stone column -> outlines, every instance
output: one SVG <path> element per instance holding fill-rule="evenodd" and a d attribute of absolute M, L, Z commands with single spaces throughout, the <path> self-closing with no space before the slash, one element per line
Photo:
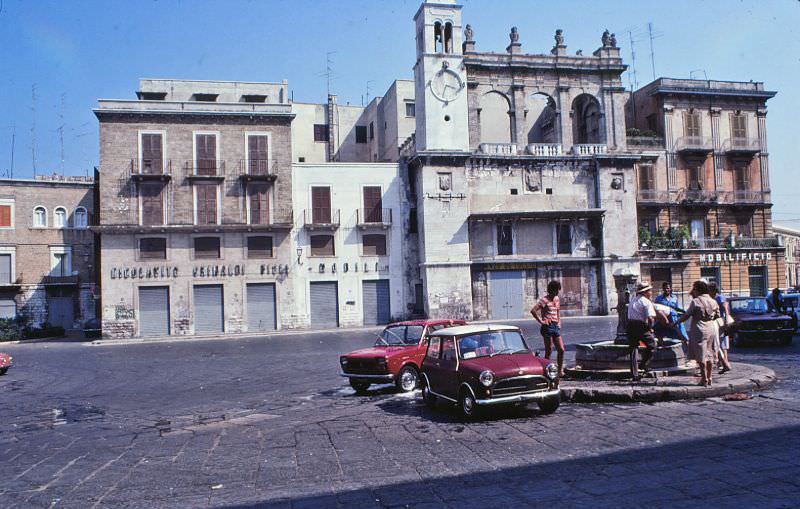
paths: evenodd
<path fill-rule="evenodd" d="M 513 83 L 511 94 L 513 103 L 511 120 L 512 126 L 512 143 L 516 143 L 520 153 L 524 152 L 525 147 L 527 144 L 527 136 L 525 132 L 526 114 L 525 88 L 522 83 Z"/>
<path fill-rule="evenodd" d="M 570 151 L 573 143 L 572 130 L 572 106 L 570 100 L 570 86 L 560 85 L 557 88 L 557 96 L 556 96 L 558 115 L 558 126 L 560 139 L 557 141 L 562 144 L 562 149 L 565 153 Z"/>
<path fill-rule="evenodd" d="M 724 160 L 721 151 L 720 126 L 720 120 L 721 108 L 713 107 L 710 110 L 713 155 L 712 159 L 715 185 L 715 189 L 719 190 L 723 188 L 723 178 Z"/>

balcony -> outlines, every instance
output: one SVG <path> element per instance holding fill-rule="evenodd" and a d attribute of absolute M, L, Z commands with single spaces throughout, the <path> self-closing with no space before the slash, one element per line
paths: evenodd
<path fill-rule="evenodd" d="M 637 194 L 637 202 L 644 204 L 667 204 L 671 203 L 670 197 L 672 193 L 667 190 L 660 190 L 640 189 Z"/>
<path fill-rule="evenodd" d="M 710 153 L 713 149 L 713 145 L 710 138 L 699 136 L 685 136 L 677 139 L 674 146 L 677 153 L 692 153 L 701 154 Z"/>
<path fill-rule="evenodd" d="M 277 165 L 275 160 L 263 159 L 248 159 L 239 161 L 240 178 L 246 182 L 253 181 L 271 182 L 277 178 L 275 171 Z"/>
<path fill-rule="evenodd" d="M 736 249 L 758 249 L 782 247 L 778 237 L 740 237 L 728 236 L 721 238 L 694 238 L 676 239 L 655 237 L 651 239 L 649 244 L 641 244 L 640 251 L 666 251 L 689 250 L 713 250 Z"/>
<path fill-rule="evenodd" d="M 357 209 L 356 214 L 357 218 L 356 223 L 358 228 L 362 229 L 373 228 L 380 228 L 385 229 L 389 228 L 392 224 L 393 219 L 392 214 L 392 209 L 372 208 L 374 209 Z"/>
<path fill-rule="evenodd" d="M 222 225 L 225 230 L 244 231 L 273 231 L 290 230 L 293 226 L 293 210 L 290 208 L 273 208 L 264 222 L 258 222 L 251 217 L 250 222 L 245 224 L 245 223 L 234 221 L 223 221 Z"/>
<path fill-rule="evenodd" d="M 304 227 L 310 230 L 337 230 L 340 224 L 340 210 L 338 209 L 316 207 L 311 209 L 304 209 L 303 214 L 303 223 Z"/>
<path fill-rule="evenodd" d="M 769 199 L 770 197 L 768 192 L 753 190 L 736 190 L 731 193 L 733 203 L 739 205 L 752 205 L 769 203 Z"/>
<path fill-rule="evenodd" d="M 547 157 L 562 156 L 563 154 L 562 145 L 554 143 L 533 143 L 526 146 L 526 150 L 530 155 L 542 157 Z"/>
<path fill-rule="evenodd" d="M 78 285 L 79 281 L 79 275 L 69 275 L 63 276 L 49 275 L 42 278 L 42 284 L 47 285 L 72 286 Z"/>
<path fill-rule="evenodd" d="M 761 151 L 761 143 L 760 139 L 742 138 L 730 138 L 723 143 L 722 151 L 731 155 L 751 155 Z"/>
<path fill-rule="evenodd" d="M 517 155 L 518 152 L 516 143 L 479 143 L 479 152 L 486 155 L 509 156 Z"/>
<path fill-rule="evenodd" d="M 628 149 L 633 150 L 664 150 L 665 146 L 665 142 L 664 138 L 647 136 L 628 136 L 626 139 Z"/>
<path fill-rule="evenodd" d="M 131 159 L 131 176 L 134 181 L 166 181 L 171 179 L 171 161 L 160 159 Z"/>
<path fill-rule="evenodd" d="M 184 166 L 187 178 L 193 180 L 224 180 L 225 163 L 223 160 L 207 159 L 198 159 L 185 162 Z"/>
<path fill-rule="evenodd" d="M 606 144 L 576 144 L 572 146 L 572 151 L 575 156 L 592 156 L 606 154 L 608 150 Z"/>
<path fill-rule="evenodd" d="M 679 194 L 679 200 L 685 203 L 698 204 L 709 204 L 720 203 L 723 193 L 714 190 L 684 189 Z"/>

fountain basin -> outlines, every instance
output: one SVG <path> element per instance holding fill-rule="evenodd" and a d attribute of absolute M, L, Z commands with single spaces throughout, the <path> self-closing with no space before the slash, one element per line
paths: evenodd
<path fill-rule="evenodd" d="M 624 344 L 617 344 L 613 341 L 600 341 L 600 342 L 580 344 L 576 345 L 575 366 L 566 370 L 571 377 L 580 378 L 630 378 L 630 351 L 628 346 Z M 660 340 L 649 366 L 656 376 L 662 376 L 684 374 L 696 368 L 686 366 L 686 356 L 679 340 L 671 339 Z M 640 359 L 643 351 L 645 347 L 640 347 Z"/>

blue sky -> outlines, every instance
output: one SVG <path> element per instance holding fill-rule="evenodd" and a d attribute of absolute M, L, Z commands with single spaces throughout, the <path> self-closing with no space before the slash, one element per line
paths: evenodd
<path fill-rule="evenodd" d="M 324 76 L 326 52 L 333 52 L 334 72 L 333 90 L 343 103 L 360 104 L 369 84 L 370 96 L 382 94 L 394 78 L 411 78 L 415 51 L 412 19 L 420 0 L 263 0 L 125 0 L 0 0 L 0 167 L 0 175 L 10 170 L 12 133 L 15 133 L 14 176 L 29 177 L 33 174 L 32 133 L 35 129 L 37 171 L 46 173 L 62 170 L 59 127 L 64 134 L 64 173 L 81 174 L 98 164 L 97 122 L 91 111 L 98 98 L 134 98 L 139 77 L 265 81 L 287 80 L 295 101 L 324 101 L 326 85 Z M 543 53 L 552 46 L 554 29 L 563 28 L 569 52 L 596 50 L 604 27 L 616 32 L 627 64 L 631 63 L 627 31 L 634 30 L 638 84 L 643 85 L 652 80 L 646 25 L 651 21 L 660 36 L 654 40 L 656 73 L 660 76 L 762 81 L 779 95 L 769 101 L 768 130 L 775 220 L 800 219 L 800 172 L 792 158 L 796 145 L 795 108 L 800 107 L 800 0 L 573 0 L 464 0 L 463 20 L 473 26 L 478 50 L 502 51 L 507 44 L 509 27 L 517 25 L 524 52 Z M 32 89 L 35 85 L 37 100 L 33 111 Z"/>

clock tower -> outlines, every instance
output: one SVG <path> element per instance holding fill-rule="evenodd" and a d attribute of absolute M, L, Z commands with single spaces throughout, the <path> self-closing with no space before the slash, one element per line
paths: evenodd
<path fill-rule="evenodd" d="M 417 59 L 414 70 L 416 102 L 416 146 L 418 151 L 469 151 L 469 141 L 466 75 L 463 63 L 462 40 L 461 5 L 457 5 L 454 0 L 437 0 L 423 3 L 415 15 Z"/>

